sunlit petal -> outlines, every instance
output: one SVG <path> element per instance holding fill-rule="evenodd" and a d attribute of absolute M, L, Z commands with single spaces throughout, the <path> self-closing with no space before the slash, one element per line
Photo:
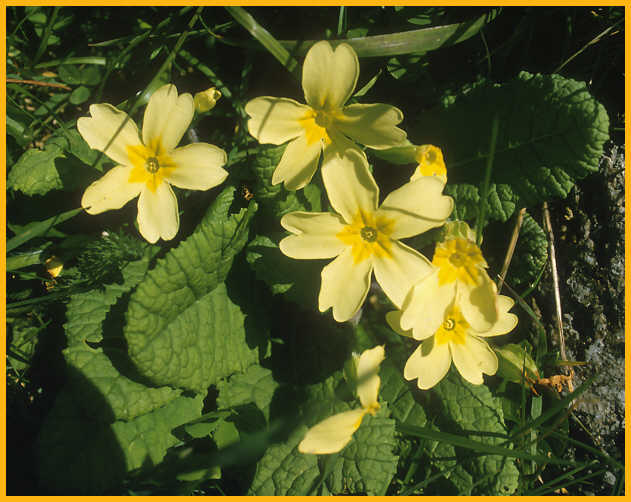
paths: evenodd
<path fill-rule="evenodd" d="M 261 143 L 268 143 L 279 145 L 304 134 L 305 130 L 300 121 L 310 112 L 311 108 L 288 98 L 276 98 L 267 96 L 253 99 L 246 104 L 245 111 L 250 117 L 247 124 L 250 134 Z"/>
<path fill-rule="evenodd" d="M 395 126 L 403 120 L 403 113 L 396 107 L 385 104 L 354 104 L 344 108 L 343 112 L 335 122 L 335 126 L 346 135 L 354 140 L 371 148 L 380 150 L 394 147 L 403 143 L 407 136 L 406 132 Z"/>
<path fill-rule="evenodd" d="M 334 257 L 343 252 L 346 246 L 336 235 L 343 229 L 344 225 L 339 216 L 329 213 L 292 212 L 284 216 L 281 220 L 281 225 L 288 230 L 296 234 L 285 238 L 280 242 L 279 247 L 284 254 L 290 257 L 300 259 L 321 259 Z"/>
<path fill-rule="evenodd" d="M 440 286 L 438 279 L 438 270 L 434 269 L 430 274 L 414 285 L 410 292 L 405 299 L 402 307 L 401 326 L 403 330 L 413 329 L 413 337 L 420 340 L 425 339 L 433 335 L 444 321 L 446 312 L 455 299 L 456 291 L 455 283 L 450 283 Z"/>
<path fill-rule="evenodd" d="M 363 154 L 355 150 L 348 150 L 344 156 L 333 155 L 322 170 L 322 176 L 331 206 L 350 224 L 360 211 L 371 213 L 377 209 L 379 190 L 373 177 L 368 168 L 367 160 Z"/>
<path fill-rule="evenodd" d="M 494 283 L 485 271 L 481 270 L 478 276 L 478 281 L 473 284 L 469 284 L 463 281 L 458 281 L 458 303 L 463 316 L 475 331 L 480 332 L 488 331 L 497 322 L 498 316 L 498 312 L 496 302 L 497 289 Z"/>
<path fill-rule="evenodd" d="M 175 165 L 175 169 L 169 169 L 165 179 L 170 183 L 181 188 L 199 190 L 206 190 L 222 183 L 228 175 L 227 171 L 221 167 L 227 162 L 226 152 L 220 148 L 206 143 L 195 143 L 178 148 L 171 152 L 170 157 Z"/>
<path fill-rule="evenodd" d="M 137 219 L 141 235 L 150 243 L 155 243 L 160 237 L 164 240 L 169 240 L 176 236 L 179 226 L 179 217 L 176 197 L 168 183 L 161 183 L 156 188 L 155 192 L 147 188 L 143 189 L 140 195 L 138 203 L 138 215 Z"/>
<path fill-rule="evenodd" d="M 361 408 L 334 415 L 320 422 L 308 430 L 304 438 L 298 445 L 298 451 L 302 453 L 315 454 L 329 454 L 337 452 L 346 446 L 351 439 L 353 434 L 359 428 L 366 411 Z"/>
<path fill-rule="evenodd" d="M 393 241 L 389 255 L 374 257 L 374 270 L 376 279 L 390 300 L 400 309 L 406 296 L 412 287 L 416 283 L 432 271 L 432 265 L 421 253 L 397 241 Z"/>
<path fill-rule="evenodd" d="M 111 169 L 102 177 L 89 185 L 83 195 L 81 202 L 82 207 L 90 214 L 97 214 L 108 210 L 119 209 L 130 200 L 138 196 L 144 185 L 143 183 L 129 183 L 129 179 L 131 168 L 124 166 L 116 166 Z"/>
<path fill-rule="evenodd" d="M 178 144 L 191 123 L 194 113 L 194 104 L 193 97 L 187 93 L 179 95 L 175 86 L 171 84 L 167 84 L 154 91 L 145 110 L 142 131 L 144 145 L 150 146 L 159 141 L 166 152 L 172 151 Z"/>
<path fill-rule="evenodd" d="M 321 142 L 316 142 L 308 145 L 305 135 L 296 138 L 288 144 L 279 163 L 274 172 L 272 178 L 272 184 L 278 184 L 282 182 L 287 190 L 298 190 L 308 184 L 317 170 L 318 163 L 322 149 Z"/>
<path fill-rule="evenodd" d="M 453 210 L 454 202 L 452 198 L 442 194 L 444 184 L 436 178 L 425 177 L 406 183 L 401 187 L 391 192 L 384 200 L 378 212 L 394 220 L 395 224 L 392 237 L 396 239 L 405 238 L 420 234 L 432 228 L 442 225 Z"/>
<path fill-rule="evenodd" d="M 420 389 L 429 389 L 438 383 L 447 373 L 451 364 L 451 356 L 448 344 L 438 345 L 434 344 L 434 338 L 429 338 L 422 343 L 413 353 L 408 360 L 404 368 L 404 377 L 408 380 L 418 379 L 417 384 Z"/>
<path fill-rule="evenodd" d="M 400 323 L 401 317 L 401 311 L 398 310 L 394 311 L 387 312 L 385 317 L 386 321 L 393 331 L 400 335 L 405 337 L 412 338 L 412 330 L 403 330 Z"/>
<path fill-rule="evenodd" d="M 356 53 L 349 45 L 342 43 L 333 50 L 328 41 L 317 42 L 308 52 L 303 65 L 302 84 L 306 102 L 314 108 L 331 110 L 339 108 L 349 99 L 356 85 L 359 73 L 359 64 Z"/>
<path fill-rule="evenodd" d="M 336 321 L 341 322 L 347 321 L 357 313 L 364 301 L 369 291 L 372 269 L 372 260 L 364 260 L 357 264 L 354 263 L 351 248 L 347 249 L 328 265 L 324 267 L 321 274 L 322 282 L 319 297 L 319 308 L 322 313 L 333 306 L 333 316 Z"/>
<path fill-rule="evenodd" d="M 136 124 L 128 115 L 109 104 L 94 104 L 89 107 L 91 117 L 82 117 L 77 120 L 77 129 L 90 148 L 104 152 L 109 158 L 122 165 L 131 166 L 127 153 L 127 147 L 141 144 L 140 138 Z M 111 144 L 104 150 L 112 138 L 114 138 Z M 124 123 L 122 129 L 116 134 L 119 128 Z"/>
<path fill-rule="evenodd" d="M 454 364 L 463 378 L 473 384 L 479 385 L 483 383 L 483 373 L 491 375 L 496 373 L 498 366 L 497 356 L 485 341 L 481 340 L 474 336 L 469 335 L 465 339 L 465 344 L 450 343 Z"/>
<path fill-rule="evenodd" d="M 498 311 L 498 318 L 496 323 L 492 326 L 490 330 L 482 332 L 475 332 L 476 336 L 487 337 L 491 337 L 505 334 L 513 330 L 516 326 L 518 322 L 518 318 L 515 314 L 508 312 L 514 305 L 514 301 L 510 298 L 502 295 L 498 295 L 496 303 Z"/>
<path fill-rule="evenodd" d="M 378 401 L 378 394 L 380 383 L 380 378 L 377 374 L 381 363 L 385 357 L 384 345 L 381 345 L 364 351 L 360 356 L 357 368 L 357 380 L 358 378 L 357 394 L 363 407 L 368 408 L 375 405 Z"/>

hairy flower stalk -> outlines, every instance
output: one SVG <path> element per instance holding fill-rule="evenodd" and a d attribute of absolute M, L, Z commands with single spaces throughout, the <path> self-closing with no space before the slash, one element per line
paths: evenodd
<path fill-rule="evenodd" d="M 289 257 L 300 259 L 336 258 L 322 270 L 322 282 L 319 297 L 319 309 L 323 312 L 332 307 L 334 319 L 341 322 L 350 319 L 360 308 L 368 293 L 373 270 L 378 283 L 392 302 L 399 308 L 412 285 L 432 271 L 431 264 L 422 254 L 399 241 L 404 238 L 411 237 L 443 224 L 453 209 L 453 201 L 450 197 L 442 195 L 443 183 L 428 176 L 406 184 L 388 195 L 379 207 L 379 191 L 364 156 L 352 149 L 343 156 L 334 156 L 331 160 L 331 168 L 323 173 L 324 184 L 334 213 L 292 212 L 281 218 L 281 225 L 294 234 L 281 240 L 280 250 Z"/>
<path fill-rule="evenodd" d="M 288 190 L 297 190 L 309 183 L 316 171 L 321 154 L 324 154 L 322 169 L 327 169 L 332 155 L 351 149 L 361 152 L 354 141 L 376 149 L 385 149 L 403 143 L 407 134 L 396 126 L 403 118 L 402 112 L 393 106 L 384 104 L 357 104 L 345 105 L 354 92 L 359 74 L 359 64 L 357 56 L 350 46 L 342 43 L 333 50 L 328 41 L 317 42 L 308 52 L 303 65 L 302 84 L 306 105 L 289 98 L 259 97 L 248 102 L 245 109 L 250 118 L 248 122 L 249 133 L 260 142 L 278 145 L 288 142 L 286 149 L 272 177 L 272 184 L 284 183 Z"/>
<path fill-rule="evenodd" d="M 139 196 L 137 221 L 141 235 L 149 242 L 154 243 L 160 238 L 168 240 L 175 236 L 179 228 L 179 218 L 177 200 L 170 185 L 195 190 L 207 190 L 223 182 L 228 174 L 222 167 L 227 161 L 225 150 L 206 143 L 196 143 L 176 148 L 191 122 L 194 112 L 193 99 L 190 94 L 178 94 L 175 86 L 168 84 L 156 90 L 151 97 L 145 110 L 141 137 L 134 121 L 125 113 L 108 104 L 95 104 L 90 106 L 91 117 L 82 117 L 77 122 L 77 129 L 91 148 L 102 151 L 118 164 L 85 190 L 81 203 L 88 213 L 93 214 L 120 208 L 133 198 Z"/>

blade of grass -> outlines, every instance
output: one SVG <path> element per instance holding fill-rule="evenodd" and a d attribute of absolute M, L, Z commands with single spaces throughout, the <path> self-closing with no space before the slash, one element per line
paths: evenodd
<path fill-rule="evenodd" d="M 489 153 L 487 159 L 483 184 L 481 194 L 481 203 L 479 212 L 476 219 L 476 242 L 479 247 L 482 239 L 482 227 L 483 229 L 487 204 L 487 200 L 491 174 L 495 153 L 497 141 L 497 137 L 499 128 L 499 117 L 496 113 L 493 117 L 491 125 L 491 135 L 489 145 Z"/>
<path fill-rule="evenodd" d="M 59 11 L 60 7 L 57 6 L 53 8 L 52 14 L 50 16 L 47 24 L 43 32 L 41 40 L 35 56 L 33 60 L 33 64 L 37 63 L 40 58 L 43 54 L 45 50 L 48 45 L 48 40 L 52 32 L 53 27 L 56 20 L 57 15 Z"/>
<path fill-rule="evenodd" d="M 76 208 L 39 222 L 20 234 L 13 237 L 6 242 L 6 251 L 7 253 L 13 250 L 32 239 L 46 232 L 56 225 L 66 221 L 83 211 L 83 208 Z"/>
<path fill-rule="evenodd" d="M 526 495 L 532 496 L 536 495 L 538 496 L 542 496 L 546 494 L 551 493 L 562 488 L 566 488 L 577 484 L 582 483 L 587 480 L 595 477 L 604 475 L 607 471 L 607 469 L 604 469 L 597 471 L 563 484 L 550 487 L 547 484 L 540 488 L 547 488 L 544 490 L 540 489 L 534 492 L 531 492 Z"/>
<path fill-rule="evenodd" d="M 459 43 L 473 36 L 496 17 L 501 9 L 494 9 L 491 11 L 473 20 L 460 23 L 382 35 L 331 41 L 333 47 L 343 43 L 349 44 L 355 51 L 359 57 L 385 57 L 420 52 L 426 52 Z M 296 55 L 304 55 L 317 40 L 300 41 L 296 40 L 289 41 L 279 41 L 282 46 Z"/>
<path fill-rule="evenodd" d="M 65 64 L 88 64 L 99 65 L 103 66 L 107 64 L 107 58 L 103 57 L 91 56 L 86 57 L 70 57 L 61 59 L 57 59 L 39 63 L 33 66 L 35 69 L 51 67 L 57 66 Z"/>
<path fill-rule="evenodd" d="M 545 462 L 566 465 L 575 465 L 576 463 L 572 461 L 560 459 L 550 458 L 543 455 L 533 455 L 529 453 L 514 450 L 506 447 L 487 444 L 472 440 L 465 437 L 449 433 L 436 431 L 428 428 L 415 426 L 404 424 L 397 424 L 397 431 L 412 436 L 443 442 L 474 451 L 483 454 L 497 455 L 535 461 L 541 463 Z"/>
<path fill-rule="evenodd" d="M 240 24 L 274 56 L 297 80 L 300 80 L 300 76 L 297 70 L 297 60 L 284 48 L 282 44 L 278 41 L 244 9 L 240 7 L 230 6 L 225 8 L 232 17 Z"/>

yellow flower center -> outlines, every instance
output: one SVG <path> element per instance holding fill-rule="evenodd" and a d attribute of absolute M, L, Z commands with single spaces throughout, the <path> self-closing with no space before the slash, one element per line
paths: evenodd
<path fill-rule="evenodd" d="M 148 188 L 154 193 L 165 178 L 176 168 L 175 164 L 165 151 L 159 138 L 154 140 L 147 146 L 142 144 L 133 146 L 127 146 L 127 152 L 132 168 L 128 181 L 132 183 L 136 182 L 145 183 Z"/>
<path fill-rule="evenodd" d="M 456 238 L 437 244 L 433 260 L 433 264 L 439 268 L 439 284 L 442 285 L 458 280 L 471 285 L 476 284 L 483 268 L 487 265 L 478 246 L 474 243 L 466 239 Z"/>
<path fill-rule="evenodd" d="M 451 342 L 457 344 L 464 344 L 467 333 L 470 326 L 463 317 L 458 308 L 454 305 L 448 312 L 444 321 L 440 328 L 435 332 L 435 344 L 440 345 Z"/>
<path fill-rule="evenodd" d="M 368 213 L 360 210 L 351 223 L 345 226 L 343 230 L 336 235 L 342 242 L 352 247 L 352 254 L 354 263 L 357 264 L 372 256 L 382 257 L 391 256 L 391 248 L 392 244 L 389 236 L 393 232 L 394 221 L 372 213 Z"/>
<path fill-rule="evenodd" d="M 446 176 L 446 166 L 443 157 L 442 152 L 439 148 L 432 145 L 422 145 L 417 148 L 415 159 L 419 164 L 417 168 L 420 173 L 424 176 Z"/>
<path fill-rule="evenodd" d="M 299 120 L 300 125 L 305 129 L 307 144 L 310 145 L 318 141 L 324 141 L 325 144 L 329 145 L 332 141 L 328 133 L 328 129 L 330 129 L 335 120 L 336 112 L 332 111 L 310 109 L 304 117 Z"/>

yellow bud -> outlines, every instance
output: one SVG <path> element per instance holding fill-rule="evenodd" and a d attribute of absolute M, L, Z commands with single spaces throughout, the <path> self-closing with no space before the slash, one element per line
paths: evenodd
<path fill-rule="evenodd" d="M 204 91 L 196 93 L 194 97 L 194 102 L 195 108 L 198 113 L 204 113 L 209 111 L 215 106 L 217 101 L 221 98 L 222 94 L 214 86 Z"/>
<path fill-rule="evenodd" d="M 63 263 L 60 259 L 55 256 L 50 256 L 45 262 L 46 269 L 49 275 L 54 278 L 58 276 L 61 272 L 63 268 Z"/>

